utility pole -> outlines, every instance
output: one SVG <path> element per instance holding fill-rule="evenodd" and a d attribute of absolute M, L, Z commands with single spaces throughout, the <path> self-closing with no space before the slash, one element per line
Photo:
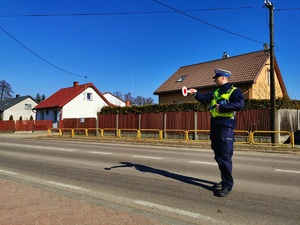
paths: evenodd
<path fill-rule="evenodd" d="M 274 11 L 274 7 L 272 3 L 268 0 L 265 0 L 264 2 L 265 6 L 269 9 L 270 15 L 269 19 L 270 33 L 270 101 L 271 105 L 270 118 L 270 127 L 271 131 L 275 131 L 275 112 L 276 102 L 275 87 L 275 83 L 274 64 L 274 14 L 273 16 Z M 275 134 L 272 134 L 272 143 L 275 143 Z"/>

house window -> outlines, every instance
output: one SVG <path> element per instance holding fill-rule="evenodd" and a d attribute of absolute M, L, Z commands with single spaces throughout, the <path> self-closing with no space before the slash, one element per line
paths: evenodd
<path fill-rule="evenodd" d="M 187 76 L 188 75 L 184 75 L 180 77 L 176 82 L 176 83 L 180 82 L 184 82 L 183 81 Z"/>
<path fill-rule="evenodd" d="M 92 93 L 87 93 L 87 100 L 92 101 Z"/>
<path fill-rule="evenodd" d="M 27 110 L 31 110 L 32 106 L 31 104 L 25 104 L 24 108 Z"/>
<path fill-rule="evenodd" d="M 266 81 L 267 85 L 270 85 L 270 71 L 268 68 L 266 71 Z"/>

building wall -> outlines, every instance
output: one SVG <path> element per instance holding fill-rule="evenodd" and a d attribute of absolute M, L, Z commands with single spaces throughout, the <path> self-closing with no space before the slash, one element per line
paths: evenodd
<path fill-rule="evenodd" d="M 62 111 L 62 115 L 61 119 L 68 118 L 83 118 L 92 117 L 97 118 L 97 113 L 100 112 L 101 108 L 108 105 L 106 103 L 97 93 L 93 88 L 90 87 L 76 97 L 64 106 Z M 91 100 L 87 97 L 90 93 L 91 95 Z"/>
<path fill-rule="evenodd" d="M 254 85 L 253 83 L 252 94 L 252 98 L 255 99 L 270 99 L 270 76 L 268 72 L 270 69 L 270 65 L 269 67 L 270 62 L 267 62 L 267 64 L 262 70 L 255 83 Z M 276 70 L 275 72 L 275 92 L 276 98 L 282 98 L 283 96 L 282 90 L 280 86 L 279 81 L 277 77 Z"/>
<path fill-rule="evenodd" d="M 57 118 L 57 116 L 59 113 L 60 112 L 56 109 L 47 109 L 43 110 L 38 110 L 36 114 L 36 120 L 50 120 L 54 122 L 56 122 Z"/>
<path fill-rule="evenodd" d="M 14 120 L 19 120 L 20 116 L 22 116 L 22 119 L 25 120 L 29 120 L 31 116 L 35 119 L 35 113 L 31 110 L 38 104 L 30 98 L 28 98 L 11 107 L 3 112 L 3 120 L 9 120 L 9 118 L 12 114 Z"/>

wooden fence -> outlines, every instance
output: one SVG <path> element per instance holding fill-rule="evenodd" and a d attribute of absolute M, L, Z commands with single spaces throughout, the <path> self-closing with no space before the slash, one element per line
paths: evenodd
<path fill-rule="evenodd" d="M 50 127 L 52 127 L 52 121 L 48 120 L 15 120 L 17 121 L 12 120 L 8 120 L 6 121 L 0 121 L 0 132 L 5 133 L 12 133 L 18 131 L 33 131 L 31 132 L 42 130 L 46 130 Z"/>
<path fill-rule="evenodd" d="M 161 113 L 150 113 L 136 114 L 132 113 L 126 114 L 98 114 L 98 128 L 132 129 L 156 129 L 160 130 L 171 129 L 194 130 L 210 130 L 210 112 L 168 112 L 164 113 L 160 112 Z M 245 110 L 237 113 L 236 117 L 237 119 L 236 130 L 245 130 L 249 131 L 260 130 L 270 130 L 270 111 L 267 109 L 260 109 L 258 110 Z"/>

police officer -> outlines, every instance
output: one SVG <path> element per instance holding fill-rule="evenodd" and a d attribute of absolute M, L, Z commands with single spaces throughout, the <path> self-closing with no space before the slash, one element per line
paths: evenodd
<path fill-rule="evenodd" d="M 229 78 L 232 72 L 221 69 L 215 69 L 215 75 L 213 78 L 218 88 L 212 92 L 208 92 L 203 94 L 193 88 L 189 89 L 189 93 L 194 95 L 195 99 L 202 103 L 211 103 L 209 109 L 211 113 L 211 128 L 210 132 L 211 146 L 215 155 L 215 159 L 218 164 L 221 175 L 221 182 L 213 186 L 216 196 L 224 197 L 228 195 L 232 189 L 234 183 L 232 175 L 232 161 L 233 149 L 235 121 L 235 112 L 244 109 L 244 97 L 240 90 L 229 83 Z"/>

